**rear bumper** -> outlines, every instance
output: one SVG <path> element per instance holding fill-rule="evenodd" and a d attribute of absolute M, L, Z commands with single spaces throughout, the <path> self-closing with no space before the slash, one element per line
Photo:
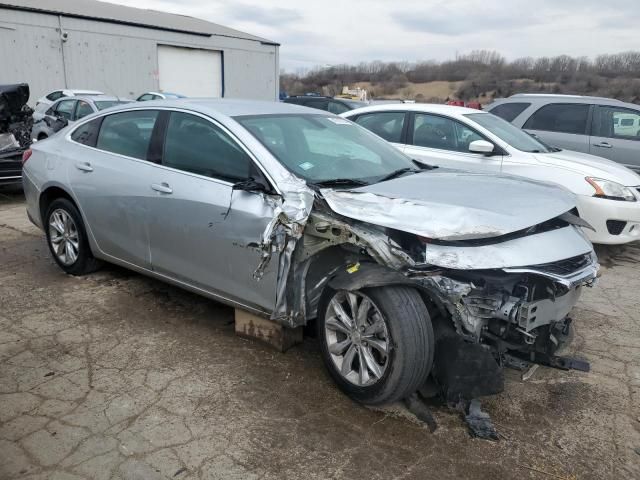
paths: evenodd
<path fill-rule="evenodd" d="M 586 196 L 578 196 L 578 207 L 580 216 L 595 228 L 596 232 L 586 229 L 585 232 L 590 240 L 594 243 L 605 244 L 623 244 L 633 241 L 640 240 L 640 200 L 634 202 L 611 200 Z"/>

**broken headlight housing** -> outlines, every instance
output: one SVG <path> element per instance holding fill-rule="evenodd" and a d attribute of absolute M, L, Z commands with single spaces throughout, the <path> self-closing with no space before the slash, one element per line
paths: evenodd
<path fill-rule="evenodd" d="M 631 189 L 616 182 L 608 180 L 592 177 L 586 177 L 586 181 L 595 189 L 594 197 L 623 201 L 636 201 L 636 197 Z"/>

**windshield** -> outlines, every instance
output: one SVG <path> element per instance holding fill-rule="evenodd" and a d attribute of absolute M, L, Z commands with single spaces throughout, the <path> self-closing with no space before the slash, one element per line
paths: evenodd
<path fill-rule="evenodd" d="M 412 160 L 384 141 L 367 130 L 347 120 L 332 116 L 300 114 L 279 115 L 244 116 L 234 118 L 258 140 L 288 169 L 310 183 L 321 183 L 339 179 L 367 183 L 374 183 L 401 169 L 416 170 L 416 166 Z"/>
<path fill-rule="evenodd" d="M 505 142 L 509 145 L 521 151 L 532 153 L 549 153 L 555 151 L 553 148 L 548 146 L 536 138 L 499 117 L 492 114 L 484 113 L 465 114 L 469 119 L 480 125 Z"/>
<path fill-rule="evenodd" d="M 127 103 L 131 103 L 130 102 L 124 101 L 119 101 L 113 100 L 115 101 L 94 101 L 95 105 L 98 110 L 102 110 L 118 105 Z"/>

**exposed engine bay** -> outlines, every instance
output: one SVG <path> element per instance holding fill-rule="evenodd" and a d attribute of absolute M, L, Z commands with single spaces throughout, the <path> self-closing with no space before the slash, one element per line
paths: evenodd
<path fill-rule="evenodd" d="M 0 154 L 10 154 L 27 149 L 31 143 L 31 131 L 33 124 L 33 111 L 27 104 L 29 97 L 29 85 L 24 84 L 6 85 L 0 86 Z"/>

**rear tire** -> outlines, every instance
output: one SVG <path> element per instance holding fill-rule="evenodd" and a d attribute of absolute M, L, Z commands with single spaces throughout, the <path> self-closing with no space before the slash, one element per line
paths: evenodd
<path fill-rule="evenodd" d="M 58 198 L 49 205 L 46 213 L 44 226 L 49 249 L 56 263 L 67 273 L 74 275 L 83 275 L 93 272 L 101 266 L 101 262 L 93 257 L 88 241 L 82 218 L 78 210 L 72 202 L 65 198 Z"/>
<path fill-rule="evenodd" d="M 408 397 L 425 383 L 433 365 L 434 347 L 434 336 L 432 324 L 426 305 L 416 290 L 405 286 L 384 286 L 351 292 L 328 289 L 323 294 L 318 311 L 318 336 L 325 365 L 333 379 L 341 390 L 358 402 L 371 405 L 389 403 Z M 345 316 L 357 318 L 350 327 Z"/>

